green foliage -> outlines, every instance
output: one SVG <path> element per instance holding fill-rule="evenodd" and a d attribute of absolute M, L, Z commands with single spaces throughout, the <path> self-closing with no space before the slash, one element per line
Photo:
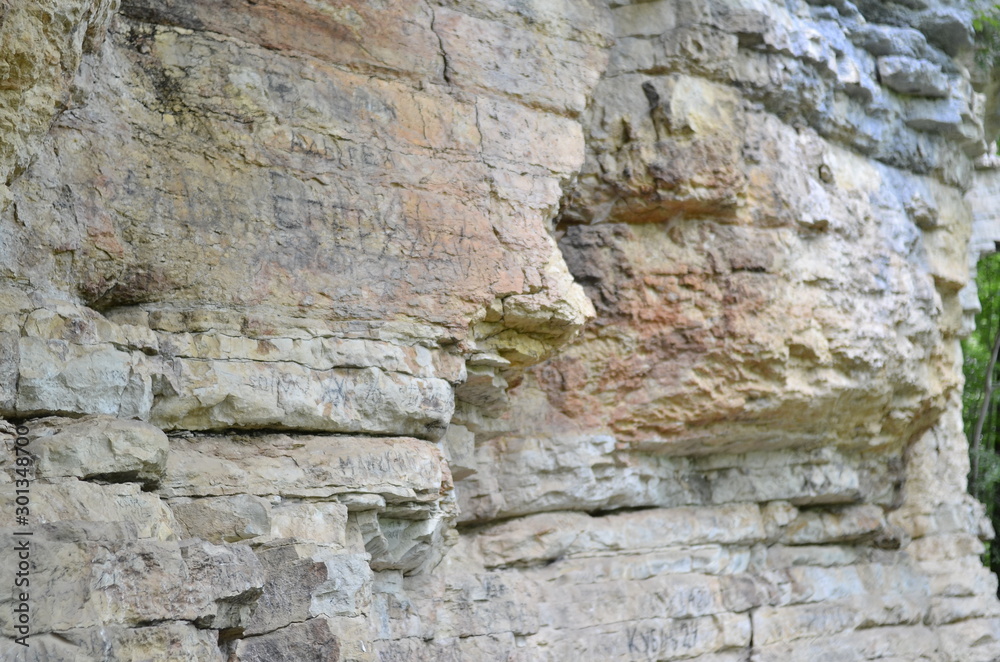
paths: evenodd
<path fill-rule="evenodd" d="M 1000 498 L 1000 365 L 994 368 L 994 393 L 988 408 L 979 449 L 974 449 L 974 429 L 983 404 L 986 373 L 996 335 L 1000 330 L 1000 252 L 983 258 L 978 264 L 977 281 L 982 310 L 976 317 L 976 329 L 963 343 L 965 383 L 963 402 L 965 431 L 970 443 L 970 452 L 974 454 L 974 466 L 979 465 L 975 475 L 970 475 L 970 492 L 986 505 L 987 513 L 995 528 L 1000 532 L 1000 508 L 997 503 Z M 1000 569 L 1000 545 L 994 543 L 988 548 L 986 561 L 996 573 Z"/>
<path fill-rule="evenodd" d="M 973 20 L 973 28 L 978 33 L 984 33 L 988 30 L 996 30 L 1000 29 L 1000 4 L 995 4 L 990 9 L 976 15 Z"/>
<path fill-rule="evenodd" d="M 1000 2 L 977 11 L 973 19 L 972 24 L 975 31 L 976 51 L 976 60 L 979 65 L 985 68 L 992 68 L 1000 56 Z"/>

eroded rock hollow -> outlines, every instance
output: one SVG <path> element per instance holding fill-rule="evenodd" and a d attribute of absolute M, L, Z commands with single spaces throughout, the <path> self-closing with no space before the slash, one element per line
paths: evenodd
<path fill-rule="evenodd" d="M 957 1 L 737 0 L 25 0 L 0 4 L 0 407 L 4 445 L 0 461 L 0 660 L 107 662 L 561 661 L 604 660 L 989 662 L 1000 658 L 998 583 L 978 558 L 993 531 L 967 490 L 960 341 L 976 298 L 968 287 L 973 208 L 986 246 L 1000 188 L 982 158 L 1000 126 L 993 76 L 976 62 L 970 5 Z"/>

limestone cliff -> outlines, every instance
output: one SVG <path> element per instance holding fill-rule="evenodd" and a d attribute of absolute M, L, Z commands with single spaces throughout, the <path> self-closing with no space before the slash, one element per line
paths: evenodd
<path fill-rule="evenodd" d="M 967 449 L 961 428 L 961 336 L 975 298 L 967 286 L 974 210 L 978 252 L 994 238 L 995 175 L 973 167 L 999 123 L 989 75 L 975 64 L 969 4 L 950 0 L 465 0 L 25 0 L 0 7 L 0 436 L 0 535 L 0 660 L 289 662 L 446 660 L 989 661 L 1000 659 L 998 582 L 978 560 L 991 527 L 966 491 Z"/>

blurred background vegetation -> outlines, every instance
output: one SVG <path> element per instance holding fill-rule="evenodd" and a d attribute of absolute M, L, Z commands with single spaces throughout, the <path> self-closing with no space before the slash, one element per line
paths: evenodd
<path fill-rule="evenodd" d="M 970 459 L 969 491 L 985 505 L 994 529 L 1000 533 L 1000 395 L 1000 375 L 997 358 L 1000 347 L 1000 252 L 980 258 L 976 278 L 982 310 L 976 316 L 976 330 L 963 342 L 965 386 L 963 394 L 963 412 L 965 432 L 969 441 Z M 970 0 L 974 13 L 973 25 L 975 32 L 976 49 L 975 60 L 986 76 L 995 78 L 1000 58 L 1000 3 L 981 0 Z M 1000 574 L 1000 539 L 987 543 L 984 561 L 996 573 Z M 1000 139 L 995 144 L 1000 155 Z"/>
<path fill-rule="evenodd" d="M 1000 409 L 1000 374 L 995 357 L 996 347 L 1000 331 L 1000 252 L 981 258 L 978 266 L 977 281 L 982 310 L 976 317 L 976 330 L 963 342 L 965 385 L 963 400 L 965 430 L 970 446 L 970 459 L 972 467 L 969 484 L 971 493 L 984 503 L 995 529 L 1000 531 L 998 500 L 1000 496 Z M 1000 543 L 994 541 L 987 546 L 986 561 L 994 572 L 1000 571 Z M 993 387 L 992 394 L 987 394 L 988 376 Z M 982 429 L 977 440 L 977 427 Z"/>

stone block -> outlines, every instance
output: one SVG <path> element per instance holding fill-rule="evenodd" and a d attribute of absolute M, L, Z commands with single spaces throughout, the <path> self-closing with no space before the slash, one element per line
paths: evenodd
<path fill-rule="evenodd" d="M 453 654 L 457 659 L 501 659 L 515 647 L 515 636 L 510 633 L 498 633 L 500 634 L 433 640 L 427 643 L 412 639 L 382 641 L 376 642 L 377 659 L 383 662 L 435 662 Z"/>
<path fill-rule="evenodd" d="M 67 477 L 114 482 L 138 482 L 149 485 L 156 485 L 163 476 L 167 463 L 168 439 L 161 430 L 146 423 L 103 415 L 89 415 L 77 419 L 49 418 L 33 421 L 30 426 L 30 449 L 37 457 L 36 476 L 48 478 Z"/>
<path fill-rule="evenodd" d="M 445 457 L 449 465 L 453 480 L 459 481 L 475 473 L 477 465 L 475 454 L 475 436 L 465 426 L 453 423 L 448 429 L 442 440 L 442 445 Z"/>
<path fill-rule="evenodd" d="M 840 510 L 826 511 L 802 511 L 784 527 L 779 539 L 780 543 L 792 545 L 832 543 L 869 540 L 881 533 L 887 525 L 882 508 L 874 505 L 850 506 Z"/>
<path fill-rule="evenodd" d="M 916 22 L 917 26 L 926 36 L 928 41 L 942 50 L 949 55 L 955 56 L 973 45 L 972 12 L 970 8 L 959 6 L 945 6 L 938 5 L 930 7 L 919 15 Z"/>
<path fill-rule="evenodd" d="M 302 4 L 288 8 L 270 1 L 254 6 L 248 12 L 240 3 L 227 1 L 211 10 L 197 4 L 178 5 L 167 0 L 134 0 L 126 4 L 122 13 L 129 18 L 216 32 L 279 51 L 303 52 L 327 62 L 348 63 L 355 69 L 391 69 L 397 74 L 440 78 L 438 41 L 432 30 L 432 12 L 426 7 L 396 7 L 391 11 L 379 11 L 365 2 L 351 2 L 342 13 L 326 13 Z M 401 48 L 420 61 L 401 56 Z"/>
<path fill-rule="evenodd" d="M 271 362 L 213 361 L 174 359 L 170 385 L 157 400 L 150 419 L 163 428 L 201 430 L 242 428 L 299 429 L 321 432 L 410 435 L 437 440 L 445 432 L 454 408 L 454 396 L 450 385 L 442 379 L 414 377 L 373 368 L 314 370 L 295 364 L 280 364 Z"/>
<path fill-rule="evenodd" d="M 296 543 L 285 540 L 265 544 L 256 551 L 266 577 L 256 611 L 244 626 L 248 635 L 261 635 L 313 617 L 357 616 L 371 603 L 371 571 L 364 555 L 345 553 L 311 544 Z"/>
<path fill-rule="evenodd" d="M 201 540 L 190 540 L 179 543 L 180 553 L 186 567 L 189 581 L 204 592 L 204 597 L 198 596 L 205 603 L 196 618 L 192 620 L 201 627 L 219 629 L 240 628 L 245 626 L 254 610 L 261 595 L 264 578 L 263 569 L 249 547 L 241 545 L 218 546 Z"/>
<path fill-rule="evenodd" d="M 579 536 L 583 535 L 591 526 L 600 522 L 583 513 L 545 513 L 512 520 L 489 527 L 475 536 L 486 567 L 535 563 L 553 561 L 565 555 Z"/>
<path fill-rule="evenodd" d="M 858 25 L 850 34 L 850 38 L 853 42 L 876 56 L 898 56 L 917 57 L 927 49 L 926 37 L 918 30 L 908 27 L 902 27 L 871 23 Z"/>
<path fill-rule="evenodd" d="M 441 47 L 446 54 L 448 81 L 469 90 L 485 90 L 522 100 L 528 105 L 549 109 L 562 114 L 579 114 L 585 109 L 588 91 L 596 82 L 607 60 L 607 52 L 598 44 L 568 39 L 536 30 L 513 30 L 502 22 L 482 19 L 464 12 L 443 8 L 435 11 L 435 29 L 441 40 Z M 506 66 L 484 67 L 480 64 L 485 61 L 500 62 L 511 52 L 517 52 L 519 57 L 506 59 Z M 588 5 L 597 3 L 578 3 Z"/>
<path fill-rule="evenodd" d="M 200 538 L 213 543 L 236 542 L 253 538 L 271 533 L 270 505 L 266 499 L 249 495 L 235 495 L 192 499 L 183 497 L 171 501 L 169 505 L 179 526 L 179 533 L 185 537 Z"/>
<path fill-rule="evenodd" d="M 331 502 L 297 501 L 284 499 L 271 505 L 270 534 L 276 538 L 291 538 L 336 548 L 346 546 L 346 531 L 348 512 L 347 506 L 341 503 Z"/>
<path fill-rule="evenodd" d="M 329 498 L 336 495 L 367 494 L 381 495 L 388 503 L 432 503 L 442 498 L 442 493 L 451 483 L 440 449 L 431 443 L 411 438 L 263 434 L 247 436 L 173 438 L 161 491 L 164 496 L 213 496 L 247 494 L 262 496 L 282 495 L 286 497 Z"/>
<path fill-rule="evenodd" d="M 882 84 L 897 92 L 906 95 L 939 98 L 948 97 L 950 87 L 948 79 L 942 71 L 940 66 L 928 61 L 899 55 L 883 56 L 878 59 L 878 74 Z"/>
<path fill-rule="evenodd" d="M 916 662 L 928 662 L 947 658 L 936 634 L 928 628 L 920 626 L 901 626 L 852 631 L 802 642 L 785 643 L 755 647 L 754 657 L 761 662 L 807 662 L 811 660 L 822 659 L 832 662 L 856 662 L 860 660 L 886 660 Z"/>
<path fill-rule="evenodd" d="M 104 414 L 127 418 L 148 419 L 153 399 L 150 375 L 152 371 L 142 356 L 117 349 L 109 343 L 90 345 L 77 344 L 64 340 L 22 336 L 19 342 L 20 363 L 16 412 L 21 416 L 56 414 Z"/>
<path fill-rule="evenodd" d="M 242 662 L 337 662 L 341 661 L 341 642 L 331 629 L 327 618 L 313 618 L 305 621 L 291 624 L 276 631 L 243 638 L 236 644 L 236 657 Z"/>
<path fill-rule="evenodd" d="M 71 479 L 33 482 L 30 488 L 30 525 L 56 523 L 90 523 L 115 525 L 141 539 L 171 540 L 177 536 L 178 526 L 170 510 L 155 494 L 142 491 L 140 485 L 135 483 L 116 483 L 103 485 Z M 15 528 L 16 514 L 13 508 L 0 513 L 0 527 Z M 16 483 L 0 484 L 0 499 L 8 499 L 7 503 L 14 503 Z"/>
<path fill-rule="evenodd" d="M 927 612 L 924 596 L 872 594 L 855 598 L 812 604 L 777 607 L 764 606 L 753 612 L 754 644 L 764 647 L 779 643 L 807 639 L 820 639 L 862 628 L 921 624 Z"/>
<path fill-rule="evenodd" d="M 950 662 L 958 662 L 962 660 L 970 662 L 989 662 L 996 659 L 995 651 L 1000 641 L 1000 618 L 995 617 L 989 618 L 978 618 L 949 625 L 942 626 L 938 629 L 941 642 L 942 658 Z"/>
<path fill-rule="evenodd" d="M 17 387 L 17 381 L 20 368 L 20 353 L 18 335 L 13 332 L 0 332 L 0 412 L 12 412 L 16 411 Z"/>
<path fill-rule="evenodd" d="M 744 647 L 749 643 L 751 630 L 750 621 L 746 615 L 727 615 L 717 618 L 669 619 L 653 617 L 623 622 L 613 627 L 592 630 L 583 634 L 565 631 L 554 633 L 547 643 L 547 650 L 554 659 L 586 659 L 589 655 L 609 660 L 648 659 L 665 660 L 688 659 L 725 660 L 727 653 L 721 652 L 728 648 Z"/>
<path fill-rule="evenodd" d="M 37 529 L 30 541 L 32 596 L 32 630 L 38 632 L 60 631 L 116 624 L 133 627 L 156 621 L 189 621 L 204 627 L 239 627 L 262 590 L 263 574 L 249 547 L 218 547 L 200 540 L 183 543 L 135 539 L 126 531 L 113 532 L 103 541 L 95 541 L 93 532 L 73 526 L 50 525 L 44 530 Z M 7 606 L 0 616 L 0 630 L 6 636 L 12 635 L 11 607 Z M 11 545 L 1 559 L 16 568 L 16 556 Z M 10 606 L 11 597 L 2 601 Z"/>
<path fill-rule="evenodd" d="M 201 629 L 187 623 L 167 622 L 167 623 L 131 628 L 115 625 L 76 629 L 58 633 L 59 641 L 70 642 L 76 647 L 76 653 L 86 660 L 107 659 L 116 662 L 225 662 L 218 640 L 218 634 L 212 630 Z M 40 659 L 62 662 L 73 658 L 60 657 L 61 653 L 46 653 L 46 657 Z M 36 647 L 34 638 L 31 647 Z"/>

